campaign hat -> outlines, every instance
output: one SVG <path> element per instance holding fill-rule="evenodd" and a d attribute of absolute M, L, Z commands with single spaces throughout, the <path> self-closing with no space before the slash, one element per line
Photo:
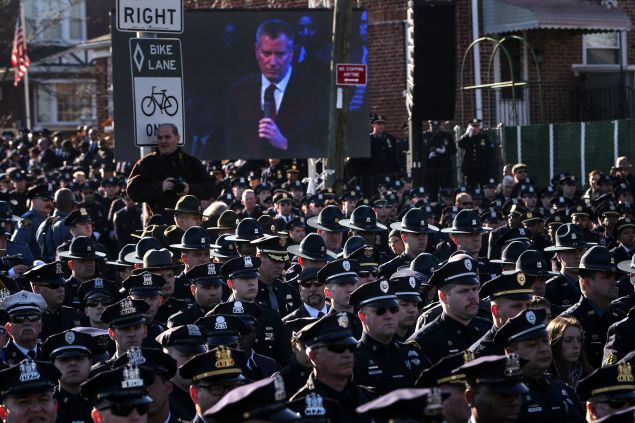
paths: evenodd
<path fill-rule="evenodd" d="M 587 250 L 580 259 L 580 263 L 577 269 L 583 270 L 600 271 L 612 273 L 617 273 L 618 271 L 613 254 L 607 247 L 596 245 Z"/>
<path fill-rule="evenodd" d="M 517 241 L 512 241 L 503 248 L 500 259 L 490 260 L 492 263 L 503 264 L 515 264 L 518 258 L 523 252 L 527 250 L 528 246 L 527 242 Z"/>
<path fill-rule="evenodd" d="M 192 226 L 183 233 L 180 244 L 170 244 L 169 247 L 174 249 L 183 250 L 208 250 L 217 246 L 212 243 L 208 230 L 200 226 Z"/>
<path fill-rule="evenodd" d="M 223 234 L 218 237 L 215 242 L 216 248 L 212 248 L 210 252 L 210 256 L 222 259 L 226 259 L 240 256 L 236 247 L 236 242 L 228 239 L 231 235 Z"/>
<path fill-rule="evenodd" d="M 181 266 L 174 264 L 172 252 L 165 248 L 160 249 L 149 249 L 144 254 L 141 267 L 136 268 L 132 270 L 132 274 L 139 274 L 145 272 L 149 272 L 166 269 L 179 269 Z"/>
<path fill-rule="evenodd" d="M 294 245 L 287 247 L 287 251 L 293 255 L 316 261 L 329 261 L 335 259 L 336 255 L 327 250 L 324 239 L 319 235 L 315 233 L 309 233 L 298 245 Z"/>
<path fill-rule="evenodd" d="M 481 226 L 479 215 L 475 210 L 463 209 L 457 213 L 452 222 L 452 227 L 448 228 L 443 228 L 440 232 L 449 233 L 467 234 L 470 233 L 483 233 L 488 229 Z"/>
<path fill-rule="evenodd" d="M 232 385 L 245 382 L 248 379 L 243 375 L 242 368 L 247 363 L 247 358 L 244 352 L 236 349 L 228 348 L 224 346 L 220 346 L 210 350 L 196 355 L 192 357 L 179 367 L 179 373 L 181 377 L 192 381 L 192 384 L 196 386 L 213 386 Z"/>
<path fill-rule="evenodd" d="M 398 231 L 419 234 L 427 234 L 436 232 L 440 229 L 427 223 L 427 215 L 421 208 L 412 208 L 404 215 L 401 221 L 390 224 L 390 228 L 400 230 Z"/>
<path fill-rule="evenodd" d="M 114 261 L 107 261 L 106 264 L 118 267 L 132 267 L 135 263 L 127 262 L 125 258 L 127 254 L 135 252 L 136 245 L 131 243 L 132 244 L 127 244 L 123 246 L 120 250 L 118 254 L 118 258 Z"/>
<path fill-rule="evenodd" d="M 172 347 L 184 354 L 197 354 L 205 351 L 205 338 L 199 326 L 195 324 L 188 324 L 186 325 L 175 326 L 164 331 L 156 336 L 155 340 L 164 348 Z"/>
<path fill-rule="evenodd" d="M 328 205 L 321 210 L 318 216 L 314 216 L 307 219 L 307 225 L 313 228 L 322 230 L 328 232 L 342 232 L 347 231 L 347 227 L 341 225 L 340 221 L 346 217 L 338 206 L 332 205 Z"/>
<path fill-rule="evenodd" d="M 587 243 L 582 229 L 577 225 L 570 223 L 565 223 L 557 229 L 555 236 L 555 246 L 546 247 L 543 251 L 547 252 L 568 251 L 578 249 L 585 249 L 595 245 L 591 243 Z"/>
<path fill-rule="evenodd" d="M 58 255 L 63 258 L 71 259 L 102 259 L 106 257 L 107 254 L 97 251 L 95 242 L 91 238 L 84 236 L 78 236 L 74 238 L 70 244 L 69 250 L 61 252 Z"/>
<path fill-rule="evenodd" d="M 239 223 L 240 219 L 238 215 L 235 211 L 231 210 L 226 210 L 221 213 L 216 226 L 207 228 L 207 229 L 212 230 L 231 230 L 229 229 L 235 230 Z"/>
<path fill-rule="evenodd" d="M 369 245 L 366 239 L 358 235 L 355 235 L 348 238 L 345 243 L 342 252 L 342 256 L 345 258 L 350 258 L 350 255 L 362 248 Z"/>
<path fill-rule="evenodd" d="M 339 224 L 350 229 L 365 232 L 382 232 L 388 229 L 385 225 L 377 223 L 376 215 L 372 208 L 366 205 L 362 205 L 354 209 L 351 215 L 350 219 L 341 219 Z"/>
<path fill-rule="evenodd" d="M 431 254 L 423 252 L 425 253 L 421 253 L 416 257 L 413 260 L 410 264 L 410 269 L 420 273 L 428 277 L 429 278 L 435 270 L 439 263 L 437 258 Z"/>
<path fill-rule="evenodd" d="M 192 195 L 182 195 L 176 203 L 175 208 L 167 208 L 164 210 L 174 212 L 175 214 L 182 213 L 201 215 L 203 214 L 201 204 L 199 200 L 196 196 Z"/>
<path fill-rule="evenodd" d="M 550 277 L 555 275 L 555 273 L 550 271 L 550 265 L 546 260 L 543 254 L 536 250 L 527 250 L 522 252 L 516 261 L 515 269 L 520 271 L 529 276 Z"/>
<path fill-rule="evenodd" d="M 235 234 L 227 237 L 228 240 L 235 241 L 248 242 L 259 238 L 263 236 L 263 229 L 256 219 L 252 218 L 245 218 L 240 221 L 235 230 Z"/>
<path fill-rule="evenodd" d="M 28 199 L 40 198 L 52 200 L 54 199 L 53 185 L 49 183 L 50 184 L 42 184 L 36 185 L 30 188 L 26 191 L 26 195 Z"/>

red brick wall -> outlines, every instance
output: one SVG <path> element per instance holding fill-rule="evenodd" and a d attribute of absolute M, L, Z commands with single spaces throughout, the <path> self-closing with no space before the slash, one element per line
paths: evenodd
<path fill-rule="evenodd" d="M 96 92 L 97 106 L 96 108 L 97 124 L 101 125 L 104 121 L 110 117 L 108 111 L 108 95 L 107 91 L 108 87 L 107 66 L 107 58 L 102 58 L 95 61 L 95 68 Z"/>

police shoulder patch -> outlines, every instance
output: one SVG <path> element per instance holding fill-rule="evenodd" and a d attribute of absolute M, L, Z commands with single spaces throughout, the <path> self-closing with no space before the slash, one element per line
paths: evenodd
<path fill-rule="evenodd" d="M 603 365 L 611 365 L 617 362 L 618 360 L 618 358 L 616 354 L 614 353 L 610 353 L 605 359 Z"/>
<path fill-rule="evenodd" d="M 20 222 L 19 226 L 22 227 L 26 228 L 31 227 L 32 224 L 32 220 L 29 218 L 24 218 L 20 220 Z"/>

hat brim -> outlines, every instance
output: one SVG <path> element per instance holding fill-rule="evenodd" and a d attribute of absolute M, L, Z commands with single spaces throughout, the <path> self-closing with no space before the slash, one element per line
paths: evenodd
<path fill-rule="evenodd" d="M 486 228 L 481 226 L 477 228 L 468 228 L 470 229 L 465 228 L 461 229 L 462 228 L 445 228 L 441 229 L 441 233 L 460 234 L 483 233 L 488 232 L 492 230 L 492 228 Z"/>
<path fill-rule="evenodd" d="M 397 298 L 393 298 L 389 299 L 384 299 L 372 300 L 363 304 L 359 305 L 359 307 L 367 306 L 372 308 L 387 307 L 399 306 L 399 303 Z"/>
<path fill-rule="evenodd" d="M 133 269 L 131 273 L 134 275 L 137 275 L 147 271 L 151 271 L 149 272 L 168 269 L 177 269 L 183 267 L 180 265 L 173 264 L 171 265 L 160 266 L 156 266 L 142 267 Z"/>
<path fill-rule="evenodd" d="M 626 273 L 635 273 L 635 267 L 632 266 L 633 262 L 633 260 L 626 260 L 618 263 L 617 266 L 618 269 Z"/>
<path fill-rule="evenodd" d="M 232 258 L 239 257 L 239 253 L 234 250 L 234 254 L 229 255 L 227 254 L 223 254 L 220 252 L 213 250 L 212 251 L 211 249 L 210 254 L 212 257 L 221 258 Z"/>
<path fill-rule="evenodd" d="M 72 254 L 69 249 L 69 251 L 60 252 L 58 255 L 62 258 L 71 259 L 89 259 L 96 260 L 105 258 L 108 256 L 104 253 L 103 253 L 95 251 L 93 255 L 89 256 L 77 256 Z"/>
<path fill-rule="evenodd" d="M 227 279 L 246 279 L 255 278 L 259 277 L 259 273 L 257 269 L 245 269 L 247 270 L 243 270 L 236 272 L 235 272 L 227 276 Z"/>
<path fill-rule="evenodd" d="M 136 255 L 136 251 L 129 252 L 124 258 L 125 261 L 132 263 L 132 265 L 137 264 L 143 264 L 143 260 L 138 258 Z"/>
<path fill-rule="evenodd" d="M 529 392 L 528 387 L 523 383 L 519 381 L 518 383 L 514 384 L 505 383 L 499 384 L 494 384 L 488 385 L 490 389 L 494 392 L 499 393 L 504 395 L 515 394 L 524 394 Z"/>
<path fill-rule="evenodd" d="M 250 242 L 260 238 L 262 238 L 262 236 L 258 236 L 253 238 L 242 238 L 238 235 L 230 235 L 225 238 L 225 239 L 229 241 L 240 242 Z"/>
<path fill-rule="evenodd" d="M 571 251 L 579 249 L 586 249 L 590 248 L 595 245 L 598 245 L 595 243 L 586 243 L 583 245 L 572 247 L 571 247 L 560 245 L 561 246 L 556 245 L 549 247 L 545 247 L 542 251 L 548 252 L 567 251 Z"/>
<path fill-rule="evenodd" d="M 145 317 L 142 315 L 138 316 L 119 319 L 116 319 L 108 323 L 109 327 L 116 328 L 114 329 L 120 328 L 124 328 L 140 324 L 144 324 L 146 321 Z"/>
<path fill-rule="evenodd" d="M 338 223 L 331 225 L 327 225 L 318 222 L 318 218 L 319 217 L 315 216 L 307 219 L 306 224 L 310 227 L 328 232 L 344 232 L 348 230 L 348 228 L 343 226 Z"/>
<path fill-rule="evenodd" d="M 289 254 L 307 259 L 317 261 L 329 261 L 337 259 L 337 255 L 330 251 L 326 250 L 325 254 L 321 256 L 317 255 L 310 255 L 300 251 L 300 245 L 293 245 L 288 247 L 287 250 Z"/>
<path fill-rule="evenodd" d="M 174 344 L 169 346 L 174 348 L 181 353 L 189 355 L 202 353 L 206 351 L 206 348 L 204 344 Z"/>
<path fill-rule="evenodd" d="M 194 247 L 185 245 L 181 243 L 177 244 L 171 244 L 170 243 L 169 248 L 180 250 L 209 250 L 214 248 L 218 248 L 220 246 L 213 244 L 209 244 L 209 246 L 204 247 L 198 246 Z"/>
<path fill-rule="evenodd" d="M 619 269 L 615 266 L 609 266 L 598 265 L 594 266 L 586 267 L 579 266 L 573 269 L 583 270 L 594 271 L 612 273 L 621 273 Z"/>
<path fill-rule="evenodd" d="M 405 228 L 401 222 L 397 222 L 390 224 L 390 228 L 398 230 L 402 232 L 414 233 L 423 234 L 428 234 L 438 232 L 439 228 L 433 225 L 428 225 L 424 228 L 417 229 L 417 230 L 413 229 Z"/>
<path fill-rule="evenodd" d="M 106 261 L 106 265 L 108 265 L 118 267 L 123 267 L 121 268 L 127 267 L 131 267 L 135 264 L 131 263 L 125 263 L 118 261 Z"/>
<path fill-rule="evenodd" d="M 340 225 L 348 228 L 354 230 L 365 232 L 382 232 L 387 230 L 387 228 L 384 224 L 375 223 L 375 226 L 369 227 L 361 227 L 356 225 L 352 223 L 350 219 L 340 219 Z"/>

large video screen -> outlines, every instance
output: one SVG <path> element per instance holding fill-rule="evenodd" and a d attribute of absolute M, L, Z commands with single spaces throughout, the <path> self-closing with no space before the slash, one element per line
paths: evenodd
<path fill-rule="evenodd" d="M 198 10 L 185 12 L 184 32 L 179 35 L 182 47 L 184 102 L 181 106 L 185 117 L 185 127 L 181 136 L 185 152 L 207 160 L 323 157 L 327 156 L 332 10 Z M 117 32 L 113 25 L 113 59 L 116 155 L 119 160 L 134 160 L 140 156 L 133 140 L 135 129 L 131 71 L 131 56 L 129 38 L 134 37 L 134 33 Z M 342 106 L 349 109 L 347 155 L 351 157 L 369 157 L 368 116 L 368 86 L 347 86 L 348 100 Z M 367 15 L 365 11 L 354 11 L 350 63 L 367 63 Z M 159 38 L 173 38 L 158 34 Z"/>

